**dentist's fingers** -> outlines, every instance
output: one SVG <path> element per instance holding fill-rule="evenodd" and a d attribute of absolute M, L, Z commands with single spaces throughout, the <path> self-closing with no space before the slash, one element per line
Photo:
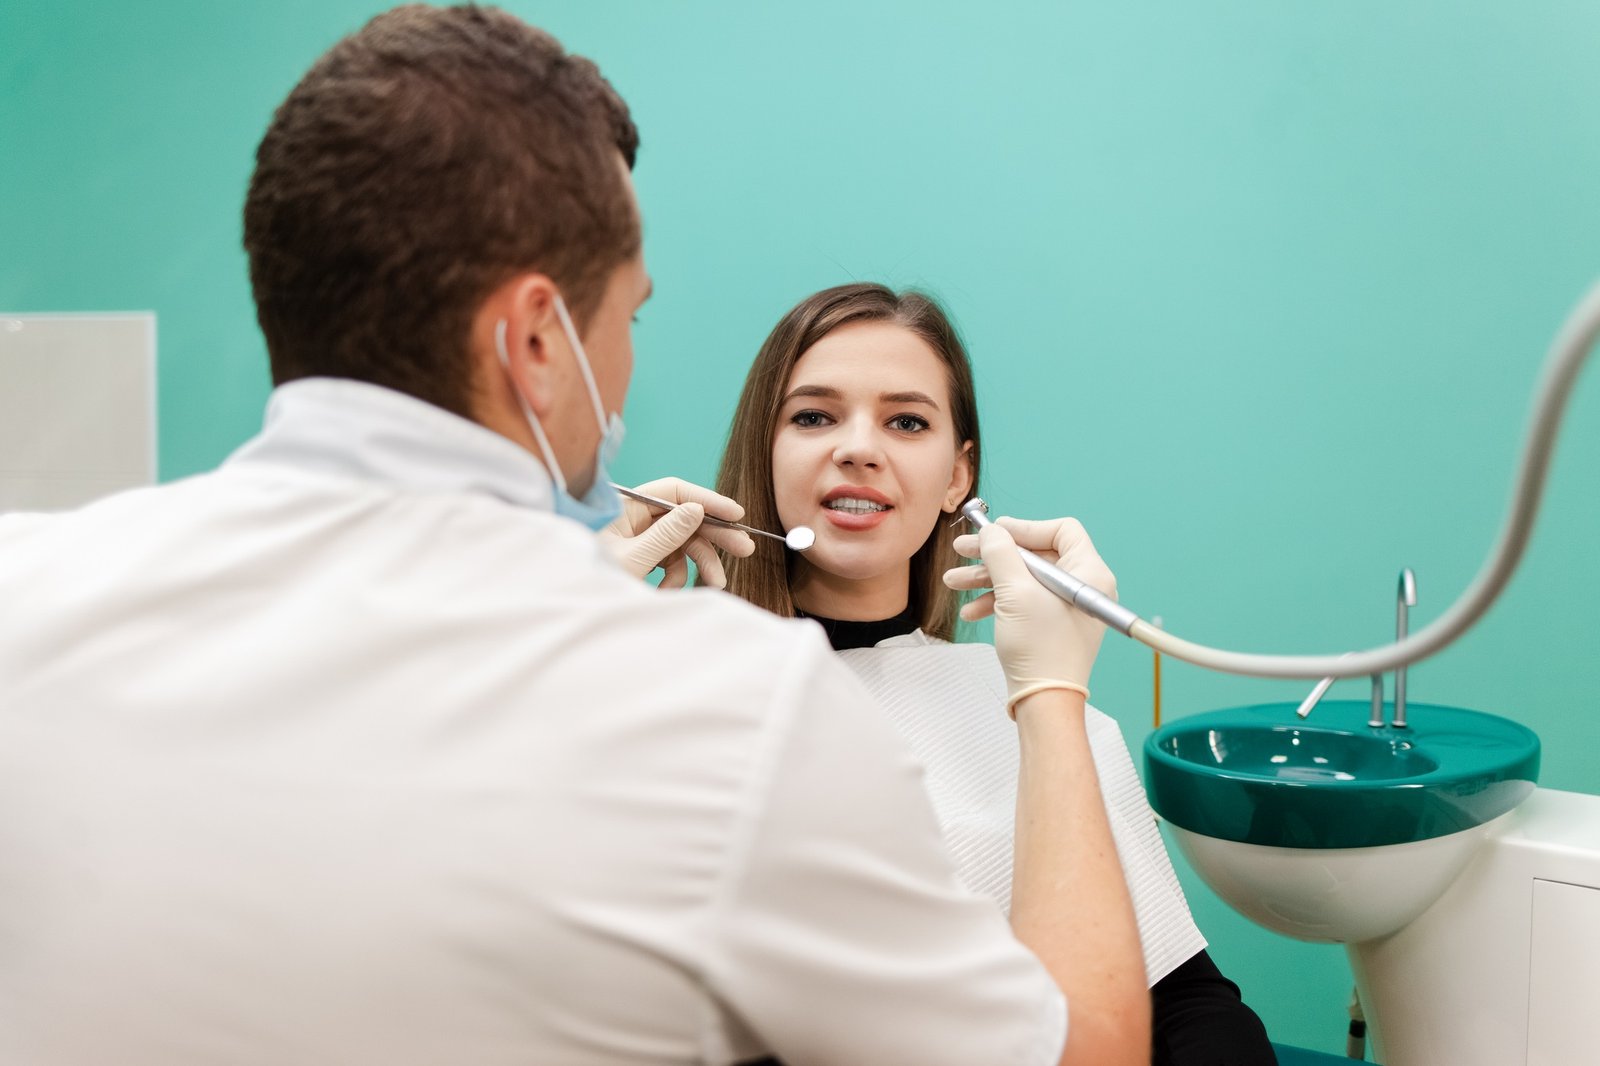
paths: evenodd
<path fill-rule="evenodd" d="M 997 522 L 995 526 L 984 529 L 979 534 L 980 545 L 984 548 L 984 565 L 997 591 L 1006 591 L 1011 599 L 1017 597 L 1022 589 L 1032 592 L 1039 587 L 1027 569 L 1025 561 L 1018 552 L 1009 528 Z"/>
<path fill-rule="evenodd" d="M 755 544 L 752 536 L 740 530 L 707 524 L 703 524 L 700 529 L 698 535 L 713 546 L 738 557 L 747 557 L 755 553 Z"/>
<path fill-rule="evenodd" d="M 988 568 L 981 563 L 953 568 L 944 572 L 943 581 L 947 588 L 960 591 L 992 588 L 992 582 Z"/>
<path fill-rule="evenodd" d="M 944 584 L 954 591 L 968 591 L 993 588 L 989 569 L 980 561 L 973 564 L 953 568 L 945 571 L 942 577 Z M 963 604 L 959 610 L 960 617 L 967 622 L 975 622 L 994 614 L 994 593 L 990 591 Z M 958 555 L 971 559 L 980 559 L 980 539 L 976 533 L 967 533 L 954 538 L 953 545 Z"/>
<path fill-rule="evenodd" d="M 991 588 L 992 584 L 988 568 L 982 563 L 948 569 L 942 576 L 945 585 L 952 590 L 963 591 Z M 962 605 L 959 612 L 961 618 L 969 622 L 974 622 L 993 614 L 994 596 L 992 592 L 987 593 Z M 974 536 L 970 538 L 975 546 L 978 539 Z"/>
<path fill-rule="evenodd" d="M 1056 550 L 1060 547 L 1063 537 L 1070 541 L 1077 541 L 1088 537 L 1082 524 L 1076 518 L 1066 517 L 1043 520 L 1031 520 L 1008 517 L 996 518 L 995 523 L 1006 529 L 1018 546 L 1040 553 Z"/>
<path fill-rule="evenodd" d="M 1007 534 L 1012 541 L 1115 599 L 1117 587 L 1115 577 L 1099 555 L 1081 523 L 1071 518 L 1034 521 L 1002 517 L 993 524 Z M 970 591 L 995 587 L 996 579 L 991 567 L 981 563 L 948 570 L 943 576 L 944 583 L 953 590 Z M 996 610 L 993 595 L 986 593 L 961 607 L 961 618 L 972 621 L 990 616 Z M 970 558 L 979 558 L 981 534 L 969 533 L 956 538 L 953 543 L 958 554 Z M 1023 560 L 1008 551 L 1004 557 L 1008 567 Z"/>
<path fill-rule="evenodd" d="M 626 514 L 600 532 L 599 539 L 606 550 L 628 571 L 637 577 L 643 578 L 658 567 L 665 567 L 670 557 L 681 554 L 682 546 L 693 537 L 702 524 L 704 510 L 698 503 L 681 505 L 640 527 L 633 525 L 633 519 Z"/>
<path fill-rule="evenodd" d="M 680 589 L 686 586 L 689 574 L 687 559 L 683 552 L 679 551 L 660 561 L 659 565 L 663 570 L 663 577 L 657 586 L 661 589 Z"/>
<path fill-rule="evenodd" d="M 684 551 L 695 564 L 697 571 L 697 585 L 720 589 L 726 587 L 727 580 L 723 565 L 714 547 L 705 539 L 697 537 L 688 542 L 684 547 Z M 707 527 L 702 527 L 703 534 Z"/>
<path fill-rule="evenodd" d="M 668 477 L 655 480 L 635 487 L 636 491 L 678 504 L 687 503 L 696 503 L 701 505 L 707 515 L 729 521 L 742 521 L 746 510 L 739 503 L 708 488 L 674 477 Z"/>
<path fill-rule="evenodd" d="M 1023 527 L 1023 535 L 1036 541 L 1048 537 L 1054 551 L 1035 549 L 1037 555 L 1055 563 L 1058 567 L 1113 599 L 1117 599 L 1117 582 L 1114 574 L 1099 554 L 1091 538 L 1080 522 L 1071 518 L 1063 518 L 1044 522 L 1025 522 L 1007 519 L 1005 528 L 1010 531 L 1013 524 Z"/>
<path fill-rule="evenodd" d="M 636 491 L 678 504 L 692 503 L 700 505 L 705 515 L 728 521 L 742 521 L 746 510 L 735 501 L 710 489 L 676 477 L 666 477 L 634 487 Z M 753 538 L 742 531 L 703 523 L 694 534 L 708 540 L 713 546 L 738 557 L 747 557 L 755 552 Z M 646 522 L 657 519 L 657 513 L 636 501 L 630 501 L 637 507 L 644 508 L 648 515 Z M 635 521 L 634 532 L 642 531 L 643 525 Z"/>
<path fill-rule="evenodd" d="M 963 605 L 960 609 L 959 614 L 962 619 L 969 622 L 976 622 L 993 615 L 995 607 L 995 594 L 991 591 Z"/>
<path fill-rule="evenodd" d="M 1061 559 L 1099 558 L 1092 541 L 1081 523 L 1072 517 L 1046 520 L 1028 520 L 1002 516 L 995 520 L 995 524 L 1005 528 L 1019 547 L 1026 548 L 1047 561 L 1061 565 L 1070 572 L 1071 562 L 1061 564 Z M 956 552 L 967 559 L 979 557 L 977 534 L 969 533 L 955 538 L 954 545 Z"/>
<path fill-rule="evenodd" d="M 978 533 L 969 533 L 956 537 L 953 543 L 956 552 L 964 558 L 975 559 L 980 557 Z M 1058 553 L 1047 540 L 1043 548 L 1035 548 L 1028 544 L 1019 544 L 1019 547 L 1026 547 L 1041 557 L 1052 562 L 1056 561 Z M 1018 521 L 1008 518 L 999 518 L 995 523 L 1009 530 L 1011 524 Z M 1043 525 L 1055 523 L 1030 522 L 1029 525 Z M 1037 540 L 1037 534 L 1031 538 Z"/>

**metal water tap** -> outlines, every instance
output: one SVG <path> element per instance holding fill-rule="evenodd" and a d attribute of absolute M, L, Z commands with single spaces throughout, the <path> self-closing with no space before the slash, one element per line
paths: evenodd
<path fill-rule="evenodd" d="M 1399 576 L 1397 594 L 1397 642 L 1408 634 L 1408 610 L 1417 603 L 1416 579 L 1412 568 L 1403 568 Z M 1406 728 L 1406 666 L 1396 669 L 1394 711 L 1391 725 L 1395 728 Z M 1367 725 L 1372 728 L 1381 728 L 1386 724 L 1383 717 L 1383 705 L 1384 687 L 1382 674 L 1373 674 L 1371 678 L 1371 710 Z M 1298 707 L 1296 713 L 1299 718 L 1305 719 L 1320 701 L 1336 679 L 1330 676 L 1321 679 Z"/>
<path fill-rule="evenodd" d="M 1414 572 L 1409 568 L 1404 568 L 1399 575 L 1397 593 L 1396 624 L 1397 641 L 1403 639 L 1408 633 L 1408 609 L 1417 604 L 1417 590 Z M 1395 728 L 1406 728 L 1406 682 L 1407 666 L 1400 666 L 1395 673 L 1395 688 L 1392 724 Z"/>

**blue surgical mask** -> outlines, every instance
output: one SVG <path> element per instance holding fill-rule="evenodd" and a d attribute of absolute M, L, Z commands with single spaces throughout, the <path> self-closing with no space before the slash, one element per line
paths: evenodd
<path fill-rule="evenodd" d="M 554 306 L 559 321 L 578 362 L 601 431 L 592 485 L 580 500 L 569 493 L 566 480 L 539 420 L 523 396 L 510 369 L 510 362 L 506 344 L 507 322 L 503 318 L 497 323 L 495 336 L 498 357 L 511 380 L 512 389 L 535 437 L 553 484 L 553 504 L 556 513 L 573 519 L 598 532 L 622 514 L 622 499 L 612 485 L 607 468 L 617 457 L 624 435 L 624 427 L 619 414 L 607 416 L 586 354 L 563 299 L 557 293 Z"/>

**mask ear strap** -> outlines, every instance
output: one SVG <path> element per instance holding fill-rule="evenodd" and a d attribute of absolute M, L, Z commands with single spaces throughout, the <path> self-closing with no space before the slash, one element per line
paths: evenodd
<path fill-rule="evenodd" d="M 557 292 L 554 304 L 555 310 L 568 340 L 574 352 L 597 418 L 597 422 L 603 434 L 608 431 L 609 419 L 603 407 L 599 391 L 587 356 L 562 297 Z"/>
<path fill-rule="evenodd" d="M 541 451 L 548 471 L 557 490 L 564 493 L 566 489 L 566 481 L 540 422 L 523 395 L 512 371 L 506 344 L 507 324 L 506 319 L 499 319 L 495 331 L 495 341 L 499 360 L 506 371 L 514 394 Z"/>

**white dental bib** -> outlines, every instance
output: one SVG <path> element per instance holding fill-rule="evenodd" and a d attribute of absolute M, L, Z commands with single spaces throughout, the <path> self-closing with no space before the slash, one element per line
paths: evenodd
<path fill-rule="evenodd" d="M 1015 726 L 1004 713 L 1006 682 L 992 645 L 954 644 L 933 640 L 919 631 L 868 647 L 838 653 L 878 700 L 926 768 L 928 792 L 963 883 L 1009 912 L 1019 751 Z M 1108 817 L 1136 913 L 1148 980 L 1151 986 L 1207 946 L 1191 915 L 1120 729 L 1113 719 L 1090 706 L 1085 723 Z"/>

